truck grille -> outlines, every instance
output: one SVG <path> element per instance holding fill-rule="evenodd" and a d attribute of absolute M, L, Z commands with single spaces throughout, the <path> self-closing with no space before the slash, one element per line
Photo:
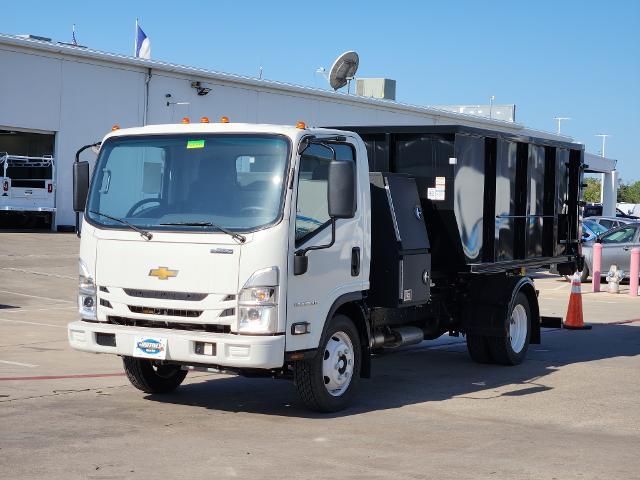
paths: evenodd
<path fill-rule="evenodd" d="M 149 315 L 169 316 L 186 317 L 192 318 L 194 317 L 198 317 L 202 314 L 202 310 L 189 310 L 183 309 L 161 308 L 156 307 L 136 306 L 128 305 L 129 310 L 134 313 Z"/>
<path fill-rule="evenodd" d="M 192 301 L 200 301 L 206 298 L 209 295 L 204 293 L 182 292 L 165 291 L 151 290 L 129 289 L 125 288 L 124 291 L 128 296 L 139 298 L 165 299 L 169 300 Z"/>
<path fill-rule="evenodd" d="M 107 316 L 107 322 L 114 325 L 119 325 L 149 328 L 156 328 L 171 329 L 191 331 L 200 331 L 212 333 L 230 333 L 230 325 L 200 324 L 194 324 L 188 323 L 160 321 L 139 319 L 135 319 L 126 317 L 114 316 Z"/>

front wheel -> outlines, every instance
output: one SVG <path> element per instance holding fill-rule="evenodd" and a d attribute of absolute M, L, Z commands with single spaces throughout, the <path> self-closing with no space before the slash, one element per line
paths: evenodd
<path fill-rule="evenodd" d="M 336 315 L 331 321 L 321 341 L 319 349 L 313 359 L 295 362 L 294 367 L 294 380 L 298 394 L 308 408 L 322 412 L 335 412 L 346 408 L 352 400 L 359 382 L 361 366 L 361 347 L 358 332 L 352 321 L 344 315 Z"/>
<path fill-rule="evenodd" d="M 496 363 L 507 365 L 516 365 L 521 363 L 526 356 L 530 340 L 531 332 L 531 311 L 528 299 L 522 291 L 517 293 L 510 310 L 504 321 L 504 336 L 496 337 L 487 337 L 490 352 L 493 359 Z"/>
<path fill-rule="evenodd" d="M 187 374 L 187 370 L 182 370 L 179 365 L 157 364 L 151 360 L 139 358 L 124 356 L 123 363 L 126 375 L 133 386 L 142 391 L 148 393 L 167 393 L 176 389 L 183 381 Z"/>

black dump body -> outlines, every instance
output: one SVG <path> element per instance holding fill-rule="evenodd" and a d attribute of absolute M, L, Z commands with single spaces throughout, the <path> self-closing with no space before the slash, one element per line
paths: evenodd
<path fill-rule="evenodd" d="M 583 147 L 576 144 L 461 126 L 414 126 L 374 127 L 342 126 L 337 128 L 358 133 L 367 145 L 370 171 L 406 174 L 415 179 L 430 243 L 432 276 L 464 272 L 480 273 L 511 271 L 520 267 L 532 267 L 553 264 L 573 264 L 578 256 L 580 191 L 583 167 Z"/>

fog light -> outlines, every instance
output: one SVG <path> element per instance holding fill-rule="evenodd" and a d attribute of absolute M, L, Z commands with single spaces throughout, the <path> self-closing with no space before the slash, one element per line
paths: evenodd
<path fill-rule="evenodd" d="M 88 297 L 84 297 L 83 302 L 83 306 L 87 308 L 92 308 L 94 305 L 94 301 L 93 297 L 92 297 L 86 296 Z"/>
<path fill-rule="evenodd" d="M 216 343 L 199 342 L 195 342 L 195 353 L 199 355 L 216 356 Z"/>

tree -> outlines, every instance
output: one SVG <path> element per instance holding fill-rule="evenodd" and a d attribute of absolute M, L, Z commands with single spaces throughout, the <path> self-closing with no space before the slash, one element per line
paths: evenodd
<path fill-rule="evenodd" d="M 640 181 L 636 181 L 632 183 L 627 183 L 621 182 L 618 190 L 617 201 L 627 203 L 640 204 Z"/>
<path fill-rule="evenodd" d="M 587 186 L 584 191 L 584 200 L 590 203 L 599 203 L 600 201 L 601 181 L 595 178 L 585 178 L 584 181 Z"/>

